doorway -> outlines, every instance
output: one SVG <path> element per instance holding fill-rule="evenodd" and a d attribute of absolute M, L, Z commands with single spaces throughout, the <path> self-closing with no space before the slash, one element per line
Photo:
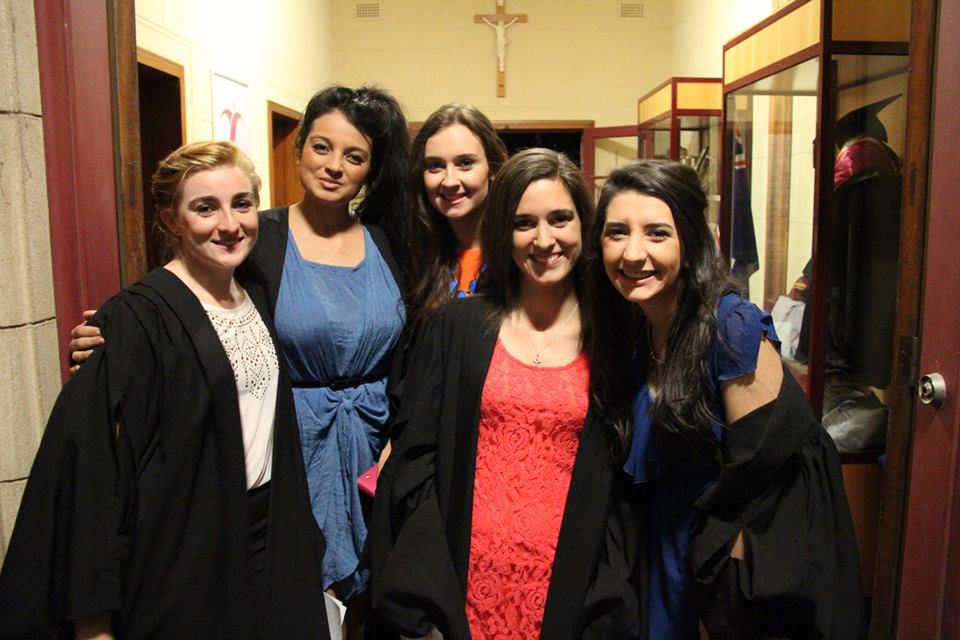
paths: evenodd
<path fill-rule="evenodd" d="M 298 112 L 268 100 L 267 107 L 269 121 L 270 167 L 270 207 L 277 207 L 299 202 L 303 195 L 303 188 L 299 180 L 295 158 L 295 142 L 301 116 Z"/>
<path fill-rule="evenodd" d="M 156 203 L 150 189 L 151 178 L 160 160 L 185 142 L 185 129 L 184 70 L 182 66 L 139 48 L 137 54 L 142 185 L 143 191 L 143 229 L 147 270 L 152 270 L 164 262 L 164 248 L 159 234 L 156 229 L 157 219 Z"/>
<path fill-rule="evenodd" d="M 576 166 L 581 167 L 581 146 L 584 129 L 593 129 L 594 121 L 493 121 L 496 131 L 505 144 L 510 156 L 521 150 L 536 147 L 543 147 L 564 153 Z"/>

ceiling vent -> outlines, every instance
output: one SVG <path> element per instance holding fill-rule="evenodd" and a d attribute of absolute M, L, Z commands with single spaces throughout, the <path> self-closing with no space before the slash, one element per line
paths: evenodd
<path fill-rule="evenodd" d="M 644 18 L 644 3 L 620 3 L 619 8 L 619 18 Z"/>
<path fill-rule="evenodd" d="M 380 4 L 376 2 L 372 3 L 357 3 L 355 9 L 355 17 L 359 19 L 380 19 Z"/>

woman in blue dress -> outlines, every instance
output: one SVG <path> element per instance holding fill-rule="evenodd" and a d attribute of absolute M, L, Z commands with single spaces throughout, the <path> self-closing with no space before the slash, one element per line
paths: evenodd
<path fill-rule="evenodd" d="M 390 234 L 402 215 L 402 183 L 406 173 L 406 123 L 396 101 L 377 89 L 333 87 L 317 93 L 307 105 L 295 145 L 304 197 L 298 203 L 261 212 L 261 238 L 243 268 L 265 284 L 274 312 L 280 345 L 290 369 L 313 511 L 328 543 L 324 564 L 324 586 L 344 602 L 365 589 L 367 576 L 358 561 L 367 534 L 356 479 L 378 459 L 382 430 L 388 416 L 386 378 L 394 345 L 403 329 L 405 317 L 398 272 L 390 250 Z M 367 192 L 355 211 L 349 206 L 364 186 Z"/>
<path fill-rule="evenodd" d="M 640 161 L 613 171 L 603 187 L 590 243 L 601 254 L 590 267 L 599 310 L 593 319 L 592 390 L 596 404 L 617 431 L 625 465 L 646 505 L 646 570 L 649 638 L 659 640 L 698 639 L 701 622 L 711 638 L 860 638 L 865 629 L 857 550 L 835 447 L 817 421 L 802 391 L 780 362 L 777 337 L 770 318 L 731 287 L 704 215 L 706 200 L 695 171 L 683 164 L 660 161 Z"/>

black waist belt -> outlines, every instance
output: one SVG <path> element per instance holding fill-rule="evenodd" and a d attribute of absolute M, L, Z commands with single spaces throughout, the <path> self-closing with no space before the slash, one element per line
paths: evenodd
<path fill-rule="evenodd" d="M 381 373 L 366 376 L 350 378 L 341 378 L 319 381 L 314 381 L 292 382 L 293 388 L 328 388 L 335 391 L 359 386 L 381 380 L 386 375 Z"/>

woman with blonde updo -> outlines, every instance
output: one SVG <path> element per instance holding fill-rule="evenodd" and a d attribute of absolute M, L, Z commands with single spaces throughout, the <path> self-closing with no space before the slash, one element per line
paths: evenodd
<path fill-rule="evenodd" d="M 50 637 L 52 633 L 87 638 L 259 638 L 328 637 L 321 572 L 325 541 L 312 517 L 291 391 L 262 289 L 233 274 L 257 241 L 260 181 L 250 160 L 230 142 L 199 142 L 180 147 L 161 162 L 153 179 L 153 190 L 173 258 L 105 303 L 91 320 L 107 340 L 64 387 L 54 407 L 28 481 L 0 579 L 0 637 Z"/>

